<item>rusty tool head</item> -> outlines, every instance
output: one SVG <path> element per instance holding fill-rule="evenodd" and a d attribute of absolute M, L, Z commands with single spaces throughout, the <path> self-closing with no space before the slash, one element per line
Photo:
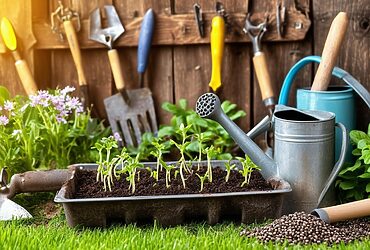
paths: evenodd
<path fill-rule="evenodd" d="M 263 34 L 267 31 L 267 22 L 268 20 L 266 15 L 264 22 L 261 23 L 257 25 L 253 25 L 250 20 L 250 14 L 248 14 L 246 19 L 244 28 L 243 29 L 244 33 L 248 35 L 250 38 L 252 42 L 254 54 L 255 54 L 261 51 L 260 45 Z"/>
<path fill-rule="evenodd" d="M 125 30 L 113 5 L 105 5 L 104 8 L 106 15 L 107 25 L 104 29 L 102 26 L 100 11 L 99 7 L 93 11 L 90 16 L 90 34 L 89 39 L 102 43 L 109 47 L 109 49 L 112 49 L 112 44 L 120 35 L 124 33 Z"/>

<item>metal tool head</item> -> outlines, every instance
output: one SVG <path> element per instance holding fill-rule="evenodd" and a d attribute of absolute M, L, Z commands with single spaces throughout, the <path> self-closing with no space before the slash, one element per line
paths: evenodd
<path fill-rule="evenodd" d="M 105 28 L 102 27 L 101 15 L 100 14 L 100 9 L 98 8 L 93 11 L 90 16 L 90 34 L 89 39 L 102 43 L 109 47 L 111 50 L 112 44 L 120 35 L 124 33 L 125 30 L 121 22 L 114 6 L 112 5 L 105 5 L 104 8 L 106 15 L 107 24 Z"/>
<path fill-rule="evenodd" d="M 128 94 L 130 97 L 130 106 L 123 99 L 120 93 L 114 95 L 105 99 L 104 102 L 105 106 L 112 131 L 117 139 L 118 135 L 120 136 L 124 145 L 129 146 L 138 146 L 141 141 L 141 137 L 144 132 L 151 132 L 156 133 L 158 129 L 157 126 L 154 104 L 151 91 L 147 88 L 140 88 L 142 89 L 127 90 Z"/>
<path fill-rule="evenodd" d="M 25 209 L 19 205 L 9 199 L 8 198 L 9 193 L 9 189 L 7 185 L 8 173 L 3 167 L 0 172 L 0 221 L 4 221 L 17 219 L 21 219 L 32 218 L 32 215 Z"/>
<path fill-rule="evenodd" d="M 65 21 L 70 21 L 75 19 L 77 23 L 76 31 L 78 32 L 81 28 L 81 25 L 79 13 L 75 11 L 68 7 L 64 7 L 62 1 L 58 1 L 58 6 L 54 12 L 52 12 L 50 17 L 51 19 L 51 26 L 52 32 L 58 34 L 60 40 L 62 41 L 64 40 L 63 33 L 61 27 L 62 23 Z"/>
<path fill-rule="evenodd" d="M 195 19 L 198 27 L 199 35 L 202 37 L 204 37 L 204 26 L 203 13 L 201 7 L 198 3 L 195 3 L 193 6 L 195 15 Z"/>
<path fill-rule="evenodd" d="M 254 53 L 261 51 L 260 46 L 261 40 L 263 35 L 267 30 L 267 25 L 268 19 L 266 15 L 264 22 L 261 23 L 257 25 L 253 25 L 250 20 L 250 14 L 248 14 L 246 19 L 244 28 L 243 29 L 244 33 L 248 35 L 250 38 L 252 42 L 253 48 Z"/>

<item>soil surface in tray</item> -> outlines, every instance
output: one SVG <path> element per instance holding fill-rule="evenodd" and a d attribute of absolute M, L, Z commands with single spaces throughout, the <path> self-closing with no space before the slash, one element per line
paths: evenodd
<path fill-rule="evenodd" d="M 96 171 L 87 170 L 77 171 L 75 176 L 76 186 L 74 198 L 90 198 L 113 197 L 138 196 L 151 196 L 166 195 L 189 194 L 200 194 L 200 180 L 196 173 L 203 177 L 207 169 L 206 167 L 201 167 L 199 171 L 196 171 L 197 167 L 194 165 L 192 173 L 184 174 L 186 181 L 186 188 L 184 189 L 179 173 L 176 177 L 176 180 L 171 172 L 171 180 L 169 189 L 166 187 L 164 170 L 160 172 L 158 182 L 151 176 L 149 171 L 145 169 L 140 169 L 136 175 L 136 189 L 134 194 L 129 188 L 129 183 L 126 179 L 126 175 L 122 175 L 119 180 L 115 180 L 111 190 L 104 191 L 103 182 L 96 182 Z M 259 171 L 254 171 L 251 176 L 249 184 L 241 187 L 244 177 L 238 171 L 232 170 L 228 182 L 225 182 L 225 177 L 227 172 L 219 167 L 215 167 L 212 171 L 213 178 L 211 184 L 207 179 L 204 183 L 204 187 L 201 193 L 226 193 L 230 192 L 261 191 L 271 190 L 274 188 L 264 180 Z"/>

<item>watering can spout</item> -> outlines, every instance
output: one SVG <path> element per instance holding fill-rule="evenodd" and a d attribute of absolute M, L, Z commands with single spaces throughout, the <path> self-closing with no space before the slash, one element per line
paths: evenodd
<path fill-rule="evenodd" d="M 260 149 L 246 133 L 242 130 L 225 114 L 221 108 L 221 104 L 218 96 L 212 93 L 207 93 L 200 96 L 196 104 L 196 111 L 202 118 L 206 118 L 211 119 L 219 123 L 229 134 L 233 139 L 240 147 L 250 158 L 255 164 L 261 168 L 261 173 L 264 178 L 267 179 L 278 175 L 277 170 L 277 165 L 274 160 L 265 154 L 262 149 Z M 270 119 L 265 119 L 257 125 L 262 128 L 269 128 Z"/>

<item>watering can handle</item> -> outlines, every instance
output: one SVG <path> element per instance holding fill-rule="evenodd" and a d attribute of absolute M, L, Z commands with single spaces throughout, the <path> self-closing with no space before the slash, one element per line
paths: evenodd
<path fill-rule="evenodd" d="M 294 79 L 298 72 L 305 66 L 313 62 L 317 63 L 321 63 L 321 56 L 307 56 L 296 63 L 290 70 L 286 76 L 279 96 L 278 104 L 288 105 L 289 93 Z M 353 88 L 356 92 L 364 101 L 370 109 L 370 93 L 352 76 L 344 70 L 337 67 L 334 67 L 332 74 L 336 77 L 343 80 L 347 84 Z"/>
<path fill-rule="evenodd" d="M 341 123 L 336 123 L 335 126 L 340 128 L 342 131 L 342 141 L 341 152 L 338 160 L 335 164 L 331 173 L 327 180 L 321 193 L 318 200 L 317 206 L 318 208 L 320 204 L 323 199 L 329 188 L 336 178 L 339 173 L 339 172 L 345 161 L 345 157 L 347 152 L 349 140 L 348 139 L 348 132 L 345 126 Z"/>

